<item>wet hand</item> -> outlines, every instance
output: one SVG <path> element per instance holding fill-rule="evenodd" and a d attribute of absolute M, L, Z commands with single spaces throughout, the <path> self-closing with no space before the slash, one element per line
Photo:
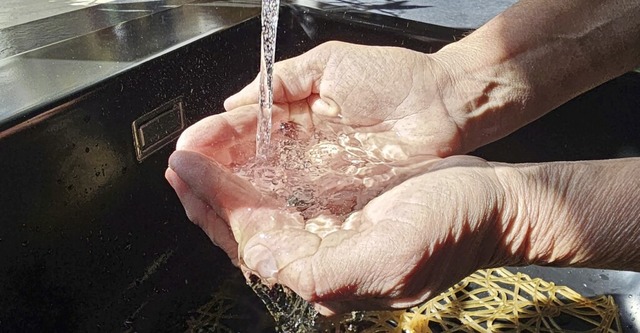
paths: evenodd
<path fill-rule="evenodd" d="M 417 304 L 436 295 L 478 268 L 503 262 L 503 238 L 506 227 L 499 214 L 502 209 L 504 195 L 493 168 L 480 159 L 469 157 L 454 157 L 442 160 L 433 160 L 419 168 L 414 177 L 399 183 L 388 184 L 386 191 L 335 225 L 330 231 L 310 228 L 314 221 L 305 221 L 299 213 L 282 209 L 281 203 L 258 191 L 248 182 L 232 173 L 228 167 L 236 163 L 243 164 L 254 152 L 255 109 L 246 108 L 208 118 L 188 129 L 179 140 L 176 152 L 172 155 L 166 177 L 175 189 L 189 217 L 248 274 L 256 274 L 269 283 L 282 283 L 312 303 L 324 314 L 360 309 L 402 308 Z M 288 120 L 291 114 L 279 109 L 274 113 L 275 122 Z"/>
<path fill-rule="evenodd" d="M 389 150 L 389 158 L 398 159 L 419 155 L 433 155 L 442 157 L 462 153 L 461 135 L 455 114 L 451 114 L 442 95 L 443 84 L 449 81 L 446 70 L 429 55 L 401 48 L 365 46 L 338 42 L 327 42 L 300 56 L 277 63 L 274 70 L 274 103 L 282 105 L 296 104 L 311 110 L 316 124 L 319 120 L 351 127 L 366 137 L 370 144 L 378 145 L 382 142 L 393 149 Z M 258 103 L 258 77 L 251 84 L 225 101 L 225 109 L 230 110 L 245 105 Z"/>

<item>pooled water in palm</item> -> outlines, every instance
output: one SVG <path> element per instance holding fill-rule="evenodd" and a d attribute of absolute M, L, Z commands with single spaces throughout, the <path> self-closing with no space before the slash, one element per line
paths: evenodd
<path fill-rule="evenodd" d="M 262 22 L 261 45 L 260 82 L 259 88 L 260 92 L 259 101 L 260 108 L 256 138 L 256 156 L 260 159 L 266 159 L 270 142 L 271 127 L 272 121 L 273 91 L 272 80 L 276 46 L 277 27 L 279 7 L 279 0 L 263 0 L 262 5 Z"/>
<path fill-rule="evenodd" d="M 249 180 L 258 190 L 279 200 L 283 209 L 299 212 L 307 220 L 323 216 L 343 220 L 350 213 L 360 208 L 381 190 L 378 185 L 383 185 L 390 179 L 393 168 L 374 152 L 365 150 L 362 145 L 353 135 L 324 133 L 317 132 L 307 133 L 292 122 L 279 124 L 278 130 L 274 132 L 267 159 L 254 159 L 235 170 L 237 174 Z"/>
<path fill-rule="evenodd" d="M 242 165 L 235 166 L 233 171 L 238 175 L 248 180 L 264 194 L 275 198 L 282 210 L 301 215 L 306 223 L 305 229 L 323 236 L 339 229 L 352 217 L 352 213 L 361 209 L 372 199 L 385 190 L 414 175 L 425 171 L 429 164 L 427 160 L 417 159 L 409 159 L 399 162 L 392 162 L 385 158 L 383 150 L 367 142 L 366 135 L 339 133 L 329 130 L 308 130 L 292 122 L 278 124 L 272 135 L 272 139 L 266 159 L 255 158 Z M 261 297 L 283 332 L 309 332 L 324 327 L 322 323 L 318 324 L 317 313 L 312 306 L 287 289 L 277 285 L 272 288 L 262 285 L 257 279 L 250 283 L 255 292 Z"/>
<path fill-rule="evenodd" d="M 282 209 L 301 214 L 307 224 L 307 230 L 320 233 L 327 233 L 339 228 L 352 212 L 360 210 L 372 199 L 388 188 L 424 170 L 429 164 L 428 159 L 419 158 L 411 158 L 400 161 L 392 161 L 386 158 L 383 150 L 367 141 L 367 135 L 336 133 L 330 130 L 307 130 L 292 122 L 281 123 L 273 133 L 267 159 L 255 158 L 241 166 L 237 166 L 233 171 L 238 175 L 249 180 L 259 191 L 276 199 L 280 203 Z"/>

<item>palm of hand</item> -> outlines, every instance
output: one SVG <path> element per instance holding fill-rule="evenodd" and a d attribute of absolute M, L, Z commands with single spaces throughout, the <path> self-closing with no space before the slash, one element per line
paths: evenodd
<path fill-rule="evenodd" d="M 318 303 L 320 312 L 327 314 L 349 308 L 381 308 L 409 306 L 433 296 L 477 268 L 492 255 L 473 250 L 467 255 L 468 244 L 475 244 L 490 229 L 481 223 L 483 219 L 470 220 L 456 212 L 466 201 L 456 191 L 454 178 L 465 177 L 464 173 L 452 173 L 451 168 L 459 164 L 482 167 L 484 162 L 473 159 L 433 160 L 400 168 L 400 172 L 380 187 L 388 190 L 358 209 L 345 220 L 334 221 L 330 228 L 309 229 L 310 223 L 294 212 L 283 210 L 280 202 L 257 191 L 251 183 L 231 173 L 227 166 L 245 163 L 253 154 L 256 111 L 250 107 L 206 119 L 188 129 L 179 140 L 177 150 L 172 156 L 166 176 L 180 197 L 188 216 L 248 274 L 253 272 L 272 284 L 276 282 L 286 285 L 307 300 Z M 308 126 L 312 119 L 290 109 L 277 111 L 273 116 L 276 123 L 293 119 Z M 473 173 L 465 176 L 478 184 L 479 176 Z M 402 183 L 406 179 L 415 175 L 420 175 Z M 480 180 L 478 186 L 487 186 Z"/>
<path fill-rule="evenodd" d="M 321 118 L 325 121 L 351 127 L 361 134 L 361 139 L 375 145 L 385 145 L 390 148 L 386 157 L 397 160 L 418 155 L 431 155 L 443 157 L 462 152 L 462 140 L 457 123 L 446 108 L 439 86 L 446 78 L 446 71 L 428 55 L 400 48 L 364 46 L 330 41 L 300 56 L 277 63 L 274 72 L 274 103 L 285 105 L 302 104 L 311 110 L 313 116 Z M 231 110 L 244 105 L 254 104 L 258 99 L 258 77 L 251 84 L 225 102 L 225 109 Z"/>

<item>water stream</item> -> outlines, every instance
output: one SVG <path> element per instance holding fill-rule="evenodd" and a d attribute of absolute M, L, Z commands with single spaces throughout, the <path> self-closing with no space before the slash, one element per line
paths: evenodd
<path fill-rule="evenodd" d="M 259 109 L 256 137 L 256 155 L 254 160 L 242 169 L 255 175 L 256 172 L 263 174 L 262 170 L 269 167 L 269 153 L 273 150 L 271 143 L 273 96 L 273 73 L 275 57 L 278 17 L 280 0 L 262 0 L 261 24 L 262 28 L 261 35 L 261 45 L 259 95 Z M 283 286 L 277 286 L 269 287 L 263 284 L 255 275 L 249 284 L 254 291 L 261 299 L 276 322 L 276 330 L 282 332 L 308 332 L 314 330 L 317 313 L 311 305 Z"/>
<path fill-rule="evenodd" d="M 256 157 L 260 160 L 266 160 L 270 142 L 272 123 L 273 91 L 273 85 L 272 81 L 275 58 L 276 43 L 279 8 L 279 0 L 262 0 L 262 14 L 261 51 L 260 74 L 260 83 L 259 87 L 260 91 L 259 102 L 260 108 L 256 138 Z"/>

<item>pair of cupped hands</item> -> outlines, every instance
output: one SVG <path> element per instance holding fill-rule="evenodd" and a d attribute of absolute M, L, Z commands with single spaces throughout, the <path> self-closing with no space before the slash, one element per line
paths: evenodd
<path fill-rule="evenodd" d="M 329 42 L 299 56 L 276 64 L 274 72 L 274 124 L 292 121 L 307 128 L 323 128 L 323 123 L 357 133 L 365 145 L 377 146 L 389 162 L 420 161 L 415 168 L 407 167 L 383 186 L 385 190 L 351 215 L 348 222 L 329 233 L 318 233 L 308 229 L 301 215 L 286 210 L 268 194 L 259 192 L 250 182 L 234 174 L 230 166 L 244 163 L 255 154 L 255 138 L 258 110 L 258 79 L 225 101 L 226 112 L 203 119 L 186 130 L 178 140 L 176 150 L 170 158 L 166 178 L 179 196 L 188 217 L 248 275 L 255 274 L 268 283 L 281 283 L 315 305 L 320 314 L 328 315 L 353 310 L 404 308 L 421 303 L 435 296 L 477 269 L 499 265 L 507 261 L 505 233 L 510 227 L 500 217 L 506 194 L 495 166 L 479 158 L 468 156 L 455 156 L 474 146 L 474 142 L 466 142 L 459 123 L 464 118 L 448 107 L 447 87 L 453 84 L 444 65 L 432 56 L 399 48 L 375 47 Z"/>

